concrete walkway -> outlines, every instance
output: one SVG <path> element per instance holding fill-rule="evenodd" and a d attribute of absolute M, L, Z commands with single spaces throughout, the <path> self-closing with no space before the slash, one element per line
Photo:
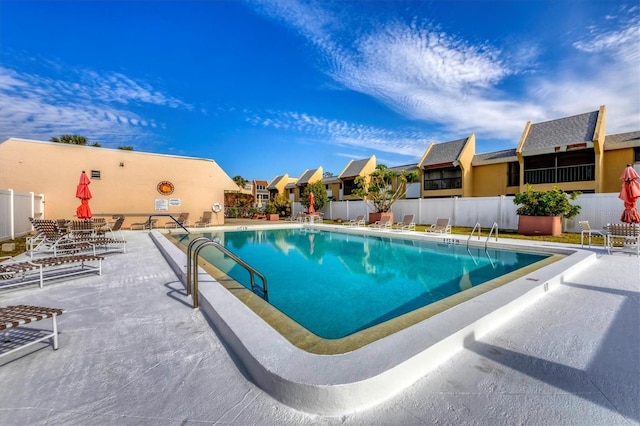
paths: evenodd
<path fill-rule="evenodd" d="M 67 312 L 59 318 L 60 349 L 42 345 L 0 358 L 0 425 L 64 424 L 69 425 L 292 424 L 549 424 L 607 425 L 640 424 L 640 259 L 627 253 L 602 254 L 595 265 L 581 272 L 517 316 L 514 320 L 468 346 L 407 390 L 376 407 L 337 418 L 315 416 L 295 411 L 276 401 L 248 381 L 200 312 L 193 310 L 182 286 L 145 232 L 125 231 L 128 253 L 107 255 L 101 276 L 89 276 L 27 288 L 0 292 L 0 305 L 27 304 L 64 308 Z"/>

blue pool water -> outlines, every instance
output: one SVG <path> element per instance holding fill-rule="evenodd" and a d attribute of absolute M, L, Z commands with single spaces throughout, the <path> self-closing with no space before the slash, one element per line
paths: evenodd
<path fill-rule="evenodd" d="M 181 243 L 187 245 L 189 240 L 201 236 L 218 240 L 227 248 L 266 276 L 268 284 L 269 303 L 314 334 L 327 339 L 340 338 L 402 315 L 541 260 L 549 255 L 479 248 L 467 248 L 465 244 L 459 245 L 438 244 L 434 242 L 398 239 L 304 229 L 266 230 L 204 233 L 185 236 Z M 237 281 L 250 288 L 249 274 L 214 248 L 205 248 L 200 255 Z M 262 285 L 261 280 L 256 278 L 257 285 Z"/>

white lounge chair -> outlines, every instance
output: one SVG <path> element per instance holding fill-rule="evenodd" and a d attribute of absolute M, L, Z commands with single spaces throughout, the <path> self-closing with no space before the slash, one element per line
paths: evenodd
<path fill-rule="evenodd" d="M 39 258 L 27 260 L 11 260 L 0 262 L 0 289 L 3 289 L 33 283 L 38 283 L 41 289 L 44 285 L 44 281 L 60 279 L 78 275 L 97 273 L 97 275 L 102 275 L 102 261 L 104 258 L 100 256 L 86 254 L 84 255 L 74 255 Z M 87 262 L 97 262 L 97 265 L 92 265 Z"/>
<path fill-rule="evenodd" d="M 212 217 L 212 212 L 210 211 L 204 211 L 202 217 L 197 221 L 193 224 L 197 227 L 206 227 L 210 225 L 211 225 Z"/>
<path fill-rule="evenodd" d="M 355 226 L 353 227 L 361 226 L 365 226 L 365 216 L 363 215 L 359 215 L 354 219 L 350 220 L 343 223 L 344 226 Z"/>
<path fill-rule="evenodd" d="M 393 225 L 392 218 L 389 216 L 384 216 L 380 219 L 382 220 L 376 221 L 375 223 L 368 225 L 371 227 L 381 229 L 391 229 L 392 225 Z"/>
<path fill-rule="evenodd" d="M 288 218 L 287 221 L 292 222 L 298 222 L 300 223 L 306 221 L 307 217 L 306 218 L 307 215 L 303 212 L 298 212 L 297 214 Z"/>
<path fill-rule="evenodd" d="M 27 239 L 27 251 L 32 259 L 34 254 L 43 253 L 50 253 L 55 256 L 74 253 L 77 253 L 82 250 L 92 250 L 95 255 L 95 247 L 89 241 L 77 241 L 72 239 L 70 233 L 64 232 L 60 229 L 56 220 L 38 220 L 29 218 L 33 226 L 38 234 Z"/>
<path fill-rule="evenodd" d="M 5 335 L 0 342 L 0 357 L 4 356 L 36 343 L 51 339 L 54 350 L 58 349 L 58 345 L 57 316 L 62 315 L 65 311 L 61 309 L 27 305 L 16 305 L 12 306 L 0 307 L 0 331 Z M 24 331 L 19 332 L 16 338 L 13 340 L 9 329 L 20 327 L 26 324 L 46 319 L 47 318 L 52 318 L 52 331 L 45 330 L 23 329 L 35 337 L 31 339 L 24 339 Z"/>
<path fill-rule="evenodd" d="M 158 220 L 159 219 L 153 219 L 150 221 L 146 220 L 148 221 L 133 223 L 129 226 L 131 230 L 138 229 L 142 230 L 149 229 L 157 228 Z"/>
<path fill-rule="evenodd" d="M 415 227 L 414 216 L 413 214 L 409 214 L 404 216 L 402 221 L 397 223 L 393 225 L 393 229 L 411 231 L 415 231 Z"/>
<path fill-rule="evenodd" d="M 428 228 L 425 229 L 425 232 L 433 233 L 446 234 L 451 234 L 451 227 L 449 218 L 438 218 L 435 224 L 433 224 Z"/>
<path fill-rule="evenodd" d="M 179 217 L 177 219 L 170 221 L 166 222 L 164 226 L 165 229 L 170 228 L 177 228 L 181 225 L 185 227 L 188 225 L 189 218 L 189 214 L 188 212 L 186 213 L 180 213 Z"/>

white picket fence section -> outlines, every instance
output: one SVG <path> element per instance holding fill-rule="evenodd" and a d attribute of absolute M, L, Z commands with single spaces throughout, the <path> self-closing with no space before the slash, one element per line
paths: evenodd
<path fill-rule="evenodd" d="M 518 227 L 517 207 L 513 202 L 513 196 L 486 197 L 415 199 L 398 200 L 393 206 L 391 210 L 394 214 L 394 221 L 400 221 L 406 214 L 414 214 L 416 224 L 434 224 L 438 218 L 450 218 L 453 226 L 472 227 L 478 223 L 484 228 L 491 228 L 494 222 L 498 224 L 499 229 L 514 230 Z M 618 197 L 618 193 L 601 193 L 599 194 L 582 194 L 573 203 L 581 206 L 581 213 L 573 219 L 567 219 L 563 221 L 563 232 L 580 232 L 578 221 L 588 220 L 593 229 L 602 229 L 606 224 L 619 222 L 620 217 L 624 208 L 622 201 Z M 373 211 L 365 201 L 334 201 L 324 206 L 321 210 L 325 218 L 334 220 L 339 218 L 345 220 L 350 220 L 361 214 L 366 216 Z M 300 203 L 295 203 L 294 212 L 305 210 Z"/>
<path fill-rule="evenodd" d="M 33 229 L 28 217 L 40 218 L 44 218 L 44 194 L 36 194 L 32 192 L 27 193 L 17 192 L 11 189 L 0 190 L 0 241 L 11 239 L 28 234 Z"/>

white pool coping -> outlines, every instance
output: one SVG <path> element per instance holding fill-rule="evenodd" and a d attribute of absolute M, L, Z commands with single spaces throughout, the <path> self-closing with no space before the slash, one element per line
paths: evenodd
<path fill-rule="evenodd" d="M 566 257 L 409 327 L 348 353 L 333 355 L 321 355 L 309 353 L 293 345 L 202 269 L 198 273 L 200 309 L 235 356 L 255 384 L 274 398 L 295 409 L 310 413 L 333 416 L 350 413 L 371 407 L 397 394 L 417 381 L 472 341 L 495 329 L 577 272 L 596 261 L 595 253 L 575 248 L 561 248 L 550 244 L 519 240 L 479 241 L 473 238 L 468 243 L 475 246 L 487 244 L 489 248 L 523 249 L 562 254 Z M 318 229 L 438 241 L 453 244 L 467 244 L 467 235 L 434 235 L 418 232 L 396 232 L 328 225 L 312 225 Z M 152 231 L 152 238 L 182 282 L 186 282 L 186 255 L 158 231 Z M 249 228 L 268 229 L 298 227 L 302 225 L 284 225 Z M 217 227 L 215 231 L 234 230 L 248 227 Z"/>

